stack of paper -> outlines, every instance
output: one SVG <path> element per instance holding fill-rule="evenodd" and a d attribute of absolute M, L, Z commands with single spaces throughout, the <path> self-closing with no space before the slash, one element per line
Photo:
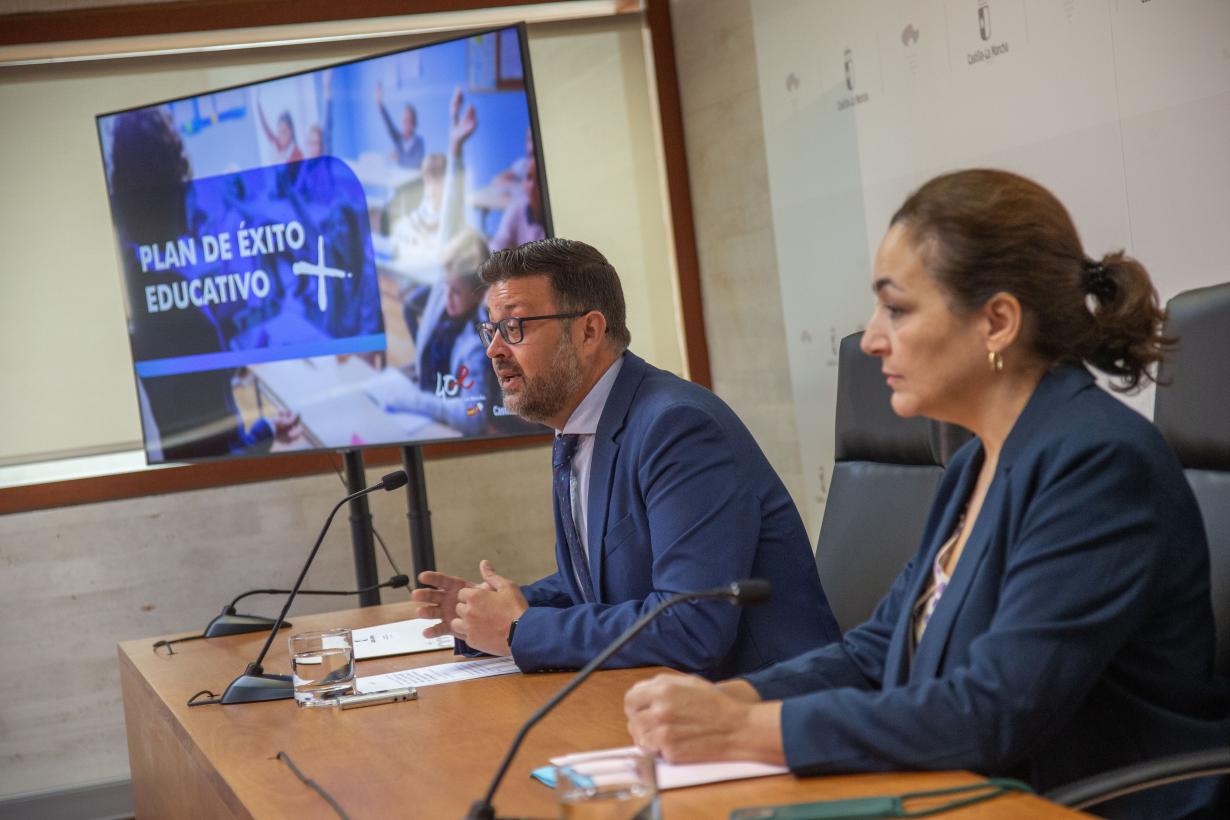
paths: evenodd
<path fill-rule="evenodd" d="M 434 638 L 424 638 L 423 631 L 428 627 L 440 623 L 436 619 L 411 619 L 352 631 L 355 659 L 358 660 L 450 648 L 454 647 L 454 638 L 450 635 Z"/>
<path fill-rule="evenodd" d="M 731 761 L 685 764 L 672 764 L 659 759 L 656 763 L 656 775 L 659 791 L 711 783 L 789 773 L 786 767 L 755 762 Z M 590 759 L 615 753 L 633 751 L 635 747 L 577 753 L 551 758 L 553 766 L 543 767 L 533 771 L 531 776 L 554 788 L 555 774 L 554 767 L 565 767 L 583 764 Z"/>
<path fill-rule="evenodd" d="M 401 687 L 412 686 L 418 688 L 434 685 L 521 672 L 509 656 L 429 666 L 397 672 L 356 678 L 356 689 L 359 693 L 378 692 Z"/>

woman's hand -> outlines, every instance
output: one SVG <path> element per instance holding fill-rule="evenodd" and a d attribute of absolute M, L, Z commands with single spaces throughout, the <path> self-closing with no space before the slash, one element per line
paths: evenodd
<path fill-rule="evenodd" d="M 628 729 L 634 744 L 673 763 L 721 760 L 747 760 L 784 764 L 780 725 L 780 702 L 759 703 L 751 686 L 741 681 L 715 685 L 698 677 L 664 673 L 635 685 L 625 695 L 625 713 L 628 719 Z"/>

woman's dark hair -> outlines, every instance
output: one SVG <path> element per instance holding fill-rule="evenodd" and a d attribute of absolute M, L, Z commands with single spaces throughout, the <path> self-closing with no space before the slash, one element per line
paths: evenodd
<path fill-rule="evenodd" d="M 169 116 L 160 109 L 147 108 L 122 113 L 115 121 L 110 158 L 110 184 L 114 216 L 125 241 L 137 243 L 157 243 L 175 239 L 187 230 L 185 198 L 191 176 L 191 169 L 181 140 L 172 125 Z"/>
<path fill-rule="evenodd" d="M 598 250 L 583 242 L 558 238 L 548 238 L 494 253 L 479 269 L 480 278 L 486 285 L 529 276 L 547 276 L 559 308 L 564 312 L 596 310 L 604 315 L 607 324 L 606 334 L 620 351 L 628 347 L 631 337 L 626 324 L 626 308 L 620 280 L 614 268 Z"/>
<path fill-rule="evenodd" d="M 1118 251 L 1094 260 L 1086 256 L 1069 213 L 1054 195 L 1037 183 L 1009 172 L 976 168 L 934 177 L 909 197 L 889 223 L 903 226 L 922 253 L 926 268 L 949 294 L 955 310 L 972 311 L 1001 291 L 1015 295 L 1034 322 L 1032 348 L 1048 363 L 1085 361 L 1121 381 L 1114 389 L 1128 392 L 1154 376 L 1150 371 L 1173 342 L 1160 333 L 1165 316 L 1148 273 L 1139 262 Z"/>

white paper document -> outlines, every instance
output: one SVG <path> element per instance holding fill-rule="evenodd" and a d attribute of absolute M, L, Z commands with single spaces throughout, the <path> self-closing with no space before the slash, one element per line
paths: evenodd
<path fill-rule="evenodd" d="M 358 660 L 450 648 L 454 646 L 453 636 L 447 635 L 436 638 L 425 638 L 422 633 L 427 627 L 437 624 L 439 620 L 427 619 L 411 619 L 372 627 L 352 630 L 355 660 Z"/>
<path fill-rule="evenodd" d="M 686 764 L 672 764 L 659 759 L 656 763 L 656 774 L 659 791 L 704 784 L 789 773 L 786 767 L 755 762 L 729 761 Z M 620 751 L 630 751 L 636 747 L 577 753 L 551 758 L 550 762 L 556 766 L 567 766 L 582 763 L 588 758 Z"/>
<path fill-rule="evenodd" d="M 412 686 L 418 688 L 434 685 L 516 673 L 521 672 L 510 657 L 500 657 L 428 666 L 391 673 L 356 678 L 356 690 L 360 693 L 378 692 L 400 687 Z"/>

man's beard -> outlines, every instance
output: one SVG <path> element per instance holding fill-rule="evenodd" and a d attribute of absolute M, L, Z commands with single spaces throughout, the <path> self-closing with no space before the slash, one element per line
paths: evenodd
<path fill-rule="evenodd" d="M 503 372 L 512 372 L 522 376 L 521 392 L 511 395 L 503 393 L 504 406 L 522 418 L 533 422 L 542 423 L 555 416 L 564 408 L 580 389 L 583 381 L 581 363 L 569 334 L 562 334 L 556 348 L 549 367 L 544 374 L 532 379 L 527 376 L 509 360 L 509 366 Z M 502 373 L 497 368 L 497 376 Z"/>

